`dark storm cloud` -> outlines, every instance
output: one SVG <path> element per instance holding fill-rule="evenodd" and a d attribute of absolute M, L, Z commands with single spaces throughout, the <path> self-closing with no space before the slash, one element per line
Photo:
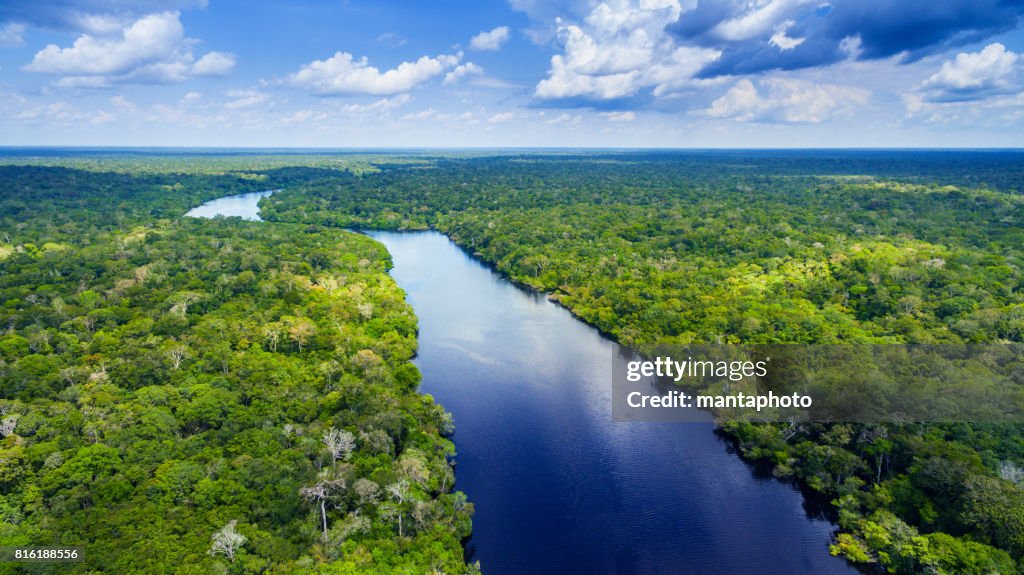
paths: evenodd
<path fill-rule="evenodd" d="M 887 57 L 906 52 L 908 60 L 912 61 L 947 48 L 965 45 L 1015 28 L 1024 11 L 1024 2 L 1017 0 L 1009 1 L 987 0 L 890 0 L 886 2 L 848 2 L 838 5 L 825 17 L 827 35 L 836 41 L 848 36 L 859 35 L 862 43 L 862 57 L 867 59 Z"/>
<path fill-rule="evenodd" d="M 742 32 L 728 31 L 729 23 L 756 20 L 747 2 L 700 2 L 695 9 L 684 13 L 669 29 L 678 41 L 722 50 L 721 58 L 701 71 L 701 77 L 748 74 L 774 69 L 798 69 L 830 64 L 849 57 L 865 60 L 904 55 L 904 61 L 910 62 L 931 54 L 979 41 L 1016 28 L 1024 12 L 1024 0 L 839 0 L 829 3 L 808 3 L 796 1 L 776 0 L 775 9 L 761 19 L 761 26 L 750 25 Z M 783 27 L 786 38 L 803 40 L 797 45 L 785 50 L 770 41 Z"/>

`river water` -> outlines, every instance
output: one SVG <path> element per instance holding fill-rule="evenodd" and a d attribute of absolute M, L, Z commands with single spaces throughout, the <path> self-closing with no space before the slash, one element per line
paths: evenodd
<path fill-rule="evenodd" d="M 393 277 L 404 290 L 419 319 L 419 351 L 416 362 L 423 374 L 422 392 L 431 394 L 454 415 L 457 485 L 477 507 L 466 555 L 489 575 L 562 574 L 857 574 L 857 570 L 827 553 L 833 526 L 792 485 L 778 481 L 738 458 L 707 420 L 694 423 L 614 423 L 611 412 L 611 368 L 618 346 L 540 295 L 523 291 L 479 263 L 438 232 L 368 232 L 387 247 L 394 259 Z M 220 199 L 206 205 L 215 213 Z M 220 205 L 237 207 L 236 199 Z"/>
<path fill-rule="evenodd" d="M 219 215 L 227 217 L 238 217 L 248 220 L 260 221 L 258 204 L 259 200 L 272 194 L 276 190 L 254 192 L 218 198 L 205 203 L 190 210 L 184 215 L 199 218 L 212 218 Z"/>

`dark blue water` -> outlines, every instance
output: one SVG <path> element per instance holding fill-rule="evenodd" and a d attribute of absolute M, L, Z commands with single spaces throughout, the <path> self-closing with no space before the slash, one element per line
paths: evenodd
<path fill-rule="evenodd" d="M 844 561 L 827 554 L 832 525 L 808 511 L 795 487 L 761 475 L 731 452 L 709 423 L 613 423 L 611 411 L 611 366 L 618 346 L 542 297 L 522 291 L 464 253 L 442 234 L 373 232 L 369 235 L 384 243 L 394 258 L 393 277 L 406 291 L 420 321 L 418 364 L 423 374 L 422 392 L 431 394 L 455 416 L 458 486 L 476 506 L 469 559 L 480 561 L 485 574 L 818 574 L 857 573 Z"/>

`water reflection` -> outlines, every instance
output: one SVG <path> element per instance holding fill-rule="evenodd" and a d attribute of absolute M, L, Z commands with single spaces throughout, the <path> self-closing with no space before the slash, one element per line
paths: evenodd
<path fill-rule="evenodd" d="M 205 203 L 187 212 L 186 216 L 201 218 L 212 218 L 217 216 L 232 217 L 240 217 L 247 220 L 262 221 L 259 215 L 258 201 L 262 198 L 273 194 L 275 190 L 264 191 L 223 197 Z"/>
<path fill-rule="evenodd" d="M 404 289 L 419 318 L 420 346 L 417 361 L 424 375 L 422 390 L 437 399 L 455 415 L 458 487 L 475 503 L 474 534 L 468 549 L 488 574 L 714 573 L 731 574 L 857 573 L 845 561 L 829 556 L 827 547 L 833 527 L 821 518 L 821 509 L 805 509 L 802 495 L 792 486 L 759 473 L 732 454 L 706 417 L 699 423 L 616 423 L 611 414 L 611 368 L 619 347 L 544 298 L 520 290 L 468 256 L 441 234 L 370 232 L 393 254 L 393 276 Z"/>

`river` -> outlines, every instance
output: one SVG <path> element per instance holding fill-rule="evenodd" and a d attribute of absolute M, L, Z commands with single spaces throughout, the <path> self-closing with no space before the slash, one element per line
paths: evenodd
<path fill-rule="evenodd" d="M 856 574 L 849 564 L 828 554 L 828 546 L 833 528 L 793 485 L 776 480 L 734 455 L 708 419 L 695 423 L 614 423 L 611 412 L 611 365 L 619 346 L 540 295 L 521 290 L 461 250 L 445 236 L 435 232 L 367 232 L 386 246 L 395 261 L 392 273 L 419 317 L 419 351 L 416 362 L 423 374 L 421 392 L 431 394 L 454 415 L 457 485 L 476 506 L 472 537 L 467 546 L 467 559 L 480 562 L 486 575 L 555 574 Z M 237 197 L 208 203 L 207 217 L 217 214 L 217 204 L 237 208 Z M 259 198 L 248 194 L 253 210 Z"/>
<path fill-rule="evenodd" d="M 259 200 L 272 194 L 277 190 L 268 190 L 266 191 L 254 192 L 223 197 L 209 201 L 188 211 L 185 215 L 190 217 L 205 218 L 212 218 L 217 216 L 238 217 L 248 220 L 260 221 L 258 204 Z"/>

